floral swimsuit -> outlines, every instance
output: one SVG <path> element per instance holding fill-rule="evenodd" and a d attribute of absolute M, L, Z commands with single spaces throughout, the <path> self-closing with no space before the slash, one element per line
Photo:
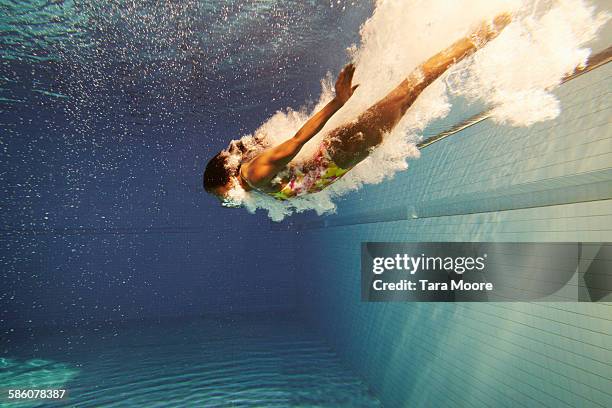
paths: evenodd
<path fill-rule="evenodd" d="M 325 188 L 347 173 L 350 169 L 345 169 L 340 167 L 332 160 L 324 143 L 319 148 L 317 153 L 311 163 L 307 163 L 308 170 L 304 173 L 304 167 L 296 166 L 287 166 L 289 167 L 278 175 L 283 179 L 287 171 L 289 180 L 283 188 L 277 192 L 268 192 L 268 194 L 279 200 L 284 200 L 303 195 L 318 192 Z"/>

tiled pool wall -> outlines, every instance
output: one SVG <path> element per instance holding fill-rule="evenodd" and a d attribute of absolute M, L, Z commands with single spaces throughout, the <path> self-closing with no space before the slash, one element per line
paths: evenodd
<path fill-rule="evenodd" d="M 562 113 L 557 119 L 525 128 L 514 128 L 484 121 L 423 150 L 421 158 L 410 162 L 410 168 L 389 181 L 363 189 L 341 202 L 337 214 L 325 219 L 326 229 L 319 223 L 300 232 L 300 252 L 310 256 L 299 267 L 300 307 L 306 317 L 372 386 L 386 407 L 449 406 L 500 407 L 550 406 L 597 407 L 612 406 L 612 303 L 361 303 L 360 298 L 360 243 L 364 241 L 497 241 L 502 242 L 565 241 L 612 242 L 612 97 L 612 64 L 604 65 L 563 85 L 556 91 L 562 102 Z M 609 295 L 602 300 L 612 301 Z"/>

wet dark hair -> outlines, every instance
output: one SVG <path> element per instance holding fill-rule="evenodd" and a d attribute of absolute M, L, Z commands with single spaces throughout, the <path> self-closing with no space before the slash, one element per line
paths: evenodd
<path fill-rule="evenodd" d="M 259 147 L 249 149 L 242 140 L 233 140 L 230 144 L 227 150 L 224 150 L 215 155 L 208 163 L 203 174 L 203 187 L 207 192 L 212 193 L 214 189 L 226 185 L 231 179 L 231 177 L 238 174 L 240 166 L 235 171 L 227 167 L 227 161 L 230 156 L 235 157 L 239 155 L 241 159 L 240 161 L 249 159 L 253 154 L 263 148 L 264 144 L 261 138 L 254 138 L 254 145 Z"/>
<path fill-rule="evenodd" d="M 222 151 L 215 155 L 207 164 L 203 174 L 203 187 L 207 192 L 212 193 L 214 189 L 224 186 L 231 180 L 231 170 L 226 168 L 227 158 L 228 157 L 227 152 Z"/>

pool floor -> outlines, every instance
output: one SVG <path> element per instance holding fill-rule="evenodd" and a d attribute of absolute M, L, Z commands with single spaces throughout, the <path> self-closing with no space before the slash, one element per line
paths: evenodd
<path fill-rule="evenodd" d="M 304 325 L 293 319 L 255 319 L 251 318 L 209 319 L 200 318 L 170 323 L 134 323 L 120 327 L 49 333 L 21 343 L 4 353 L 0 362 L 0 389 L 15 388 L 66 388 L 68 397 L 62 401 L 40 403 L 33 401 L 8 402 L 4 395 L 0 406 L 17 407 L 52 407 L 59 406 L 84 407 L 381 407 L 380 403 L 362 380 L 343 364 L 334 351 Z"/>

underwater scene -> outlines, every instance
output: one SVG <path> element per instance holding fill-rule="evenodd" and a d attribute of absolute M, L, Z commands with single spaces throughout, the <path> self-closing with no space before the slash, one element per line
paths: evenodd
<path fill-rule="evenodd" d="M 0 407 L 612 407 L 612 195 L 612 5 L 606 0 L 171 0 L 0 0 Z"/>

